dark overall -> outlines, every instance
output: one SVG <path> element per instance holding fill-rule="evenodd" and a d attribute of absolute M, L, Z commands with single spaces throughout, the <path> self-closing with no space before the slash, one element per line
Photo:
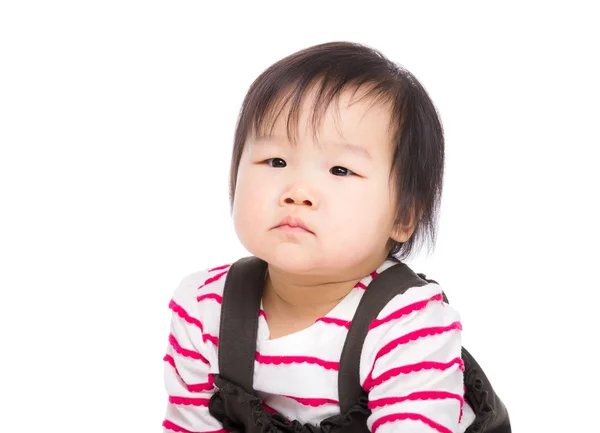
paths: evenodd
<path fill-rule="evenodd" d="M 219 366 L 220 374 L 215 377 L 215 383 L 219 389 L 210 400 L 209 409 L 211 415 L 221 422 L 225 430 L 238 433 L 282 432 L 297 433 L 368 433 L 367 420 L 370 414 L 368 407 L 368 394 L 361 388 L 359 376 L 359 362 L 363 343 L 370 324 L 378 315 L 382 308 L 395 296 L 404 292 L 411 287 L 422 286 L 434 280 L 427 280 L 423 274 L 415 274 L 405 263 L 398 263 L 379 274 L 369 285 L 360 302 L 351 324 L 340 359 L 338 389 L 340 404 L 340 414 L 321 421 L 320 426 L 303 424 L 296 420 L 291 421 L 278 414 L 272 414 L 266 410 L 253 388 L 253 380 L 259 313 L 267 266 L 266 262 L 254 257 L 247 257 L 236 262 L 231 266 L 226 277 L 223 298 L 219 340 Z M 465 433 L 511 433 L 508 412 L 475 359 L 463 347 L 462 352 L 466 392 L 465 398 L 477 416 Z"/>

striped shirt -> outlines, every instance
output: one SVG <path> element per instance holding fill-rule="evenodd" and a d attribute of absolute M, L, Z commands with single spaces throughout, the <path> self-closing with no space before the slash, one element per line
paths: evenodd
<path fill-rule="evenodd" d="M 459 314 L 442 300 L 442 290 L 439 285 L 431 283 L 424 286 L 411 288 L 391 300 L 371 324 L 365 340 L 360 360 L 360 379 L 362 387 L 369 392 L 369 407 L 372 412 L 367 423 L 371 432 L 384 433 L 403 431 L 430 433 L 464 432 L 474 419 L 473 411 L 464 400 L 463 363 L 461 359 L 461 327 Z M 350 324 L 365 289 L 377 274 L 395 264 L 387 260 L 373 273 L 363 278 L 345 298 L 325 316 L 306 329 L 270 341 L 266 317 L 261 308 L 258 330 L 254 378 L 254 388 L 268 409 L 276 411 L 287 418 L 318 425 L 321 420 L 340 413 L 338 397 L 338 368 L 342 350 Z M 170 302 L 172 312 L 171 329 L 165 362 L 165 385 L 169 398 L 163 427 L 165 432 L 224 433 L 222 425 L 208 413 L 208 401 L 215 391 L 214 377 L 218 372 L 219 327 L 224 284 L 229 264 L 192 274 L 183 279 Z"/>

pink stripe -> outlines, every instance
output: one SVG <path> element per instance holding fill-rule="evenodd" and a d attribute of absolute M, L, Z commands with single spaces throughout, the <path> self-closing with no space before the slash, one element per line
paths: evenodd
<path fill-rule="evenodd" d="M 274 365 L 286 364 L 305 363 L 318 365 L 326 369 L 331 370 L 339 370 L 339 363 L 337 362 L 326 361 L 319 358 L 314 357 L 302 356 L 270 356 L 262 355 L 257 352 L 256 355 L 256 361 L 262 364 L 276 364 Z"/>
<path fill-rule="evenodd" d="M 441 433 L 452 433 L 452 431 L 444 426 L 434 421 L 429 418 L 417 413 L 397 413 L 384 416 L 376 420 L 373 424 L 371 431 L 373 433 L 382 425 L 386 423 L 391 422 L 402 420 L 413 420 L 422 422 Z"/>
<path fill-rule="evenodd" d="M 228 264 L 224 264 L 226 265 L 219 266 L 208 270 L 208 272 L 212 272 L 229 268 L 232 265 Z"/>
<path fill-rule="evenodd" d="M 209 364 L 209 361 L 205 358 L 198 352 L 182 348 L 179 344 L 174 335 L 170 334 L 169 338 L 169 342 L 176 352 L 183 356 L 192 358 L 197 360 L 201 360 L 204 364 Z"/>
<path fill-rule="evenodd" d="M 176 405 L 186 405 L 201 406 L 208 407 L 209 399 L 203 398 L 192 398 L 173 396 L 169 396 L 169 403 Z"/>
<path fill-rule="evenodd" d="M 367 286 L 363 283 L 360 280 L 359 283 L 358 281 L 354 287 L 355 288 L 359 288 L 365 290 L 366 290 Z M 370 277 L 373 279 L 378 275 L 377 271 L 372 271 L 374 272 L 370 273 Z"/>
<path fill-rule="evenodd" d="M 378 407 L 390 405 L 406 401 L 425 400 L 451 399 L 455 399 L 459 401 L 462 407 L 464 400 L 460 395 L 444 391 L 424 391 L 420 392 L 415 392 L 406 396 L 398 397 L 390 397 L 369 401 L 368 408 L 373 409 Z"/>
<path fill-rule="evenodd" d="M 392 378 L 402 374 L 408 374 L 424 370 L 430 370 L 434 369 L 443 371 L 448 369 L 457 364 L 461 370 L 464 371 L 464 366 L 463 361 L 459 356 L 449 362 L 441 363 L 443 362 L 425 361 L 408 365 L 406 365 L 390 369 L 373 380 L 370 374 L 365 381 L 363 388 L 368 391 Z"/>
<path fill-rule="evenodd" d="M 259 317 L 262 316 L 266 321 L 267 319 L 267 317 L 265 312 L 261 309 L 259 312 Z"/>
<path fill-rule="evenodd" d="M 208 334 L 203 334 L 203 341 L 205 342 L 209 341 L 210 342 L 216 346 L 218 346 L 219 342 L 219 341 L 218 337 Z"/>
<path fill-rule="evenodd" d="M 262 406 L 266 411 L 272 414 L 277 414 L 277 412 L 276 410 L 269 406 L 265 403 L 263 403 Z"/>
<path fill-rule="evenodd" d="M 187 385 L 188 391 L 193 392 L 200 392 L 211 391 L 214 387 L 214 377 L 213 373 L 208 375 L 208 380 L 206 383 L 202 383 L 194 384 Z"/>
<path fill-rule="evenodd" d="M 201 322 L 197 319 L 191 316 L 179 305 L 172 300 L 171 299 L 169 306 L 170 309 L 180 317 L 189 323 L 195 325 L 203 332 L 203 326 Z"/>
<path fill-rule="evenodd" d="M 462 328 L 461 323 L 457 321 L 447 326 L 423 328 L 416 330 L 391 341 L 382 348 L 377 354 L 374 363 L 380 358 L 390 352 L 398 346 L 424 337 L 437 335 L 454 330 L 461 330 Z"/>
<path fill-rule="evenodd" d="M 180 306 L 171 300 L 170 307 L 176 314 L 187 322 L 196 325 L 203 333 L 203 326 L 201 322 L 197 319 L 192 317 Z M 208 334 L 202 333 L 203 339 L 204 342 L 209 341 L 214 344 L 218 346 L 218 337 Z M 208 296 L 212 294 L 210 294 L 202 296 Z"/>
<path fill-rule="evenodd" d="M 187 384 L 183 379 L 178 371 L 172 356 L 167 354 L 163 359 L 165 361 L 169 363 L 174 369 L 176 373 L 186 387 L 188 391 L 193 392 L 200 392 L 209 391 L 214 388 L 214 375 L 209 373 L 208 377 L 208 381 L 204 383 L 192 384 Z"/>
<path fill-rule="evenodd" d="M 174 361 L 174 359 L 171 355 L 167 354 L 166 354 L 163 359 L 163 361 L 167 362 L 172 366 L 179 377 L 181 377 L 181 376 L 178 371 Z"/>
<path fill-rule="evenodd" d="M 212 283 L 217 281 L 223 276 L 227 274 L 227 271 L 224 271 L 207 279 L 202 285 L 198 287 L 198 290 Z"/>
<path fill-rule="evenodd" d="M 167 354 L 163 357 L 163 361 L 168 362 L 176 371 L 176 366 L 174 362 L 174 358 L 171 355 Z"/>
<path fill-rule="evenodd" d="M 222 303 L 222 296 L 219 295 L 214 293 L 207 293 L 209 294 L 202 295 L 197 297 L 197 301 L 200 302 L 206 299 L 212 299 L 216 301 L 220 304 Z"/>
<path fill-rule="evenodd" d="M 341 327 L 350 328 L 351 322 L 349 321 L 335 318 L 327 317 L 323 317 L 318 319 L 314 322 L 316 323 L 320 321 L 325 323 L 337 325 Z"/>
<path fill-rule="evenodd" d="M 229 433 L 224 429 L 209 431 L 200 432 L 196 431 L 191 431 L 184 428 L 168 420 L 164 420 L 162 426 L 172 431 L 179 433 Z"/>
<path fill-rule="evenodd" d="M 317 407 L 329 404 L 339 405 L 339 402 L 337 400 L 322 398 L 304 398 L 282 395 L 282 396 L 296 401 L 306 406 Z"/>
<path fill-rule="evenodd" d="M 368 331 L 370 331 L 381 325 L 390 321 L 398 319 L 403 316 L 410 314 L 410 313 L 424 309 L 430 302 L 435 301 L 442 301 L 443 299 L 442 294 L 438 294 L 428 299 L 417 302 L 403 307 L 399 309 L 382 319 L 374 319 L 370 326 Z"/>

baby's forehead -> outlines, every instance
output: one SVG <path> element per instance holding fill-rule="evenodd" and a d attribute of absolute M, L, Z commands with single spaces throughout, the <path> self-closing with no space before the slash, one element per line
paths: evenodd
<path fill-rule="evenodd" d="M 358 155 L 369 156 L 380 149 L 388 149 L 395 140 L 394 129 L 390 127 L 389 113 L 385 112 L 374 111 L 366 112 L 359 109 L 352 112 L 341 110 L 339 116 L 326 113 L 313 123 L 310 118 L 299 116 L 295 123 L 291 123 L 283 116 L 269 128 L 263 128 L 251 137 L 253 143 L 281 146 L 291 145 L 293 147 L 308 145 L 315 146 L 321 150 L 336 151 L 350 151 Z"/>
<path fill-rule="evenodd" d="M 392 106 L 387 101 L 375 98 L 370 95 L 363 95 L 355 91 L 348 90 L 340 93 L 338 97 L 329 100 L 310 94 L 303 95 L 302 99 L 296 101 L 282 100 L 272 103 L 270 108 L 259 118 L 254 119 L 253 128 L 249 133 L 249 138 L 259 141 L 287 140 L 293 143 L 300 137 L 312 136 L 314 141 L 353 141 L 351 137 L 362 137 L 369 136 L 369 141 L 383 138 L 387 140 L 396 131 L 398 122 L 394 117 Z"/>
<path fill-rule="evenodd" d="M 312 137 L 307 141 L 305 136 L 295 137 L 292 141 L 288 136 L 276 135 L 274 134 L 269 136 L 256 136 L 249 140 L 251 144 L 256 147 L 264 146 L 287 147 L 291 146 L 294 148 L 310 145 L 315 147 L 322 151 L 343 152 L 350 152 L 366 159 L 372 159 L 370 148 L 373 147 L 373 143 L 361 144 L 353 143 L 343 139 L 334 139 L 324 138 L 320 136 Z"/>

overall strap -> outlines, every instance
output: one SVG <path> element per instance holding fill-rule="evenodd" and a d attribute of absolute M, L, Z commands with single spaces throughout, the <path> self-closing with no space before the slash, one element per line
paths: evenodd
<path fill-rule="evenodd" d="M 253 382 L 259 314 L 267 264 L 263 261 L 255 257 L 247 257 L 237 261 L 231 265 L 226 276 L 222 305 L 220 323 L 218 355 L 220 375 L 227 380 L 240 386 L 249 393 L 253 393 Z"/>
<path fill-rule="evenodd" d="M 378 315 L 385 305 L 391 301 L 396 295 L 401 294 L 412 287 L 427 285 L 428 281 L 413 272 L 406 264 L 400 262 L 387 269 L 375 277 L 365 291 L 353 318 L 346 338 L 341 357 L 338 378 L 338 388 L 341 413 L 345 413 L 356 405 L 364 391 L 361 386 L 359 372 L 361 354 L 364 341 L 371 323 Z"/>

